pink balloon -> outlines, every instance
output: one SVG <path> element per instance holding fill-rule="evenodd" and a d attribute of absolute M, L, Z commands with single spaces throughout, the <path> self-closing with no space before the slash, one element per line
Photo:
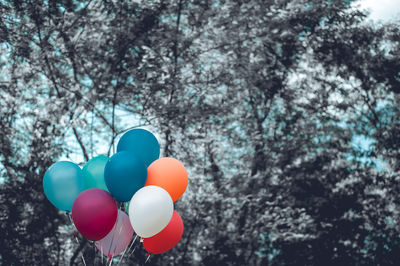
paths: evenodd
<path fill-rule="evenodd" d="M 107 236 L 100 240 L 95 242 L 95 246 L 107 257 L 113 257 L 119 254 L 125 250 L 129 244 L 132 239 L 133 233 L 134 231 L 131 225 L 130 220 L 128 216 L 125 212 L 118 210 L 118 218 L 116 224 Z"/>
<path fill-rule="evenodd" d="M 105 237 L 112 229 L 117 219 L 118 211 L 117 205 L 111 194 L 104 190 L 96 188 L 88 189 L 80 193 L 73 203 L 72 210 L 72 219 L 78 231 L 85 237 L 90 240 L 99 240 Z"/>

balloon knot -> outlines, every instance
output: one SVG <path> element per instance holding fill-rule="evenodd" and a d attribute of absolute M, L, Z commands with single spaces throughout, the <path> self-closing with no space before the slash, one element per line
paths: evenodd
<path fill-rule="evenodd" d="M 109 256 L 109 259 L 107 260 L 111 261 L 112 257 L 113 256 Z"/>
<path fill-rule="evenodd" d="M 147 258 L 149 255 L 150 257 L 150 253 L 146 253 Z"/>

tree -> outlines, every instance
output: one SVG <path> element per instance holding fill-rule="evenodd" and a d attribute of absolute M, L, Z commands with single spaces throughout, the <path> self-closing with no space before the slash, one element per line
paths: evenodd
<path fill-rule="evenodd" d="M 189 171 L 190 183 L 185 195 L 174 205 L 185 223 L 185 232 L 179 245 L 167 253 L 149 258 L 152 265 L 181 265 L 322 265 L 328 261 L 340 265 L 393 264 L 398 260 L 397 200 L 398 190 L 397 122 L 398 64 L 398 30 L 395 25 L 364 25 L 365 14 L 354 8 L 351 1 L 308 1 L 296 0 L 272 2 L 260 1 L 178 1 L 165 1 L 1 1 L 0 35 L 2 39 L 1 118 L 1 172 L 4 182 L 1 186 L 2 225 L 1 260 L 17 264 L 36 262 L 40 264 L 77 264 L 82 251 L 88 261 L 100 262 L 89 243 L 81 239 L 79 245 L 72 242 L 71 227 L 64 229 L 69 220 L 48 203 L 41 190 L 41 181 L 46 169 L 62 156 L 74 155 L 82 166 L 90 158 L 101 153 L 112 155 L 118 139 L 127 129 L 146 125 L 160 137 L 163 156 L 175 157 L 183 162 Z M 144 250 L 140 249 L 124 259 L 126 263 L 144 261 Z M 368 149 L 361 149 L 353 144 L 359 136 L 373 143 Z M 43 247 L 56 247 L 47 256 Z M 385 160 L 386 169 L 376 165 Z M 126 115 L 132 122 L 124 121 Z"/>

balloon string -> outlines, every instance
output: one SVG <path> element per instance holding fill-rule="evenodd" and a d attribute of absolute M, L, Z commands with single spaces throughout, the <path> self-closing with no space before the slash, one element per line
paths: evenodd
<path fill-rule="evenodd" d="M 102 261 L 101 261 L 103 265 L 103 249 L 102 240 L 100 240 L 101 254 L 100 253 L 101 257 Z"/>
<path fill-rule="evenodd" d="M 147 256 L 147 258 L 145 262 L 146 264 L 148 260 L 149 260 L 150 256 L 150 255 L 149 253 Z"/>
<path fill-rule="evenodd" d="M 92 241 L 93 247 L 94 251 L 93 249 L 94 254 L 93 265 L 95 266 L 96 264 L 96 253 L 97 255 L 96 248 L 96 241 L 93 241 L 93 243 Z"/>
<path fill-rule="evenodd" d="M 114 236 L 115 236 L 114 232 L 113 232 L 110 246 L 108 252 L 108 254 L 106 255 L 110 256 L 111 248 L 113 244 Z M 117 219 L 114 225 L 112 230 L 115 230 L 113 229 L 117 226 L 119 217 L 119 211 L 117 214 Z"/>
<path fill-rule="evenodd" d="M 133 250 L 131 251 L 133 252 L 129 252 L 131 253 L 127 256 L 129 257 L 133 254 L 136 248 L 136 245 Z M 135 239 L 136 239 L 136 238 L 135 237 Z"/>
<path fill-rule="evenodd" d="M 118 235 L 117 238 L 118 240 L 120 237 L 123 226 L 123 223 L 119 229 Z M 115 254 L 117 246 L 118 245 L 115 245 L 113 250 L 113 254 Z"/>
<path fill-rule="evenodd" d="M 123 224 L 121 221 L 121 225 L 119 229 L 119 230 L 118 229 L 118 225 L 117 223 L 117 227 L 116 229 L 118 232 L 117 240 L 118 238 L 119 240 L 121 232 L 123 228 Z M 122 211 L 122 207 L 123 203 L 121 201 L 120 203 L 118 215 L 120 211 L 121 213 Z M 114 247 L 113 253 L 114 255 L 117 247 L 117 246 L 116 244 Z M 118 220 L 116 221 L 118 222 Z"/>
<path fill-rule="evenodd" d="M 137 238 L 137 234 L 135 237 L 128 248 L 124 250 L 123 254 L 122 254 L 121 258 L 120 258 L 118 263 L 117 266 L 120 264 L 126 253 L 130 253 L 129 252 L 131 249 Z M 133 250 L 131 254 L 132 254 L 134 250 Z M 129 254 L 128 257 L 130 256 Z"/>
<path fill-rule="evenodd" d="M 70 222 L 73 228 L 74 232 L 74 237 L 77 243 L 79 244 L 79 240 L 78 238 L 75 230 L 76 228 L 72 220 L 71 215 L 69 211 L 67 211 L 66 214 L 69 219 Z M 81 257 L 84 264 L 86 266 L 86 264 L 83 254 L 83 253 L 82 251 Z"/>

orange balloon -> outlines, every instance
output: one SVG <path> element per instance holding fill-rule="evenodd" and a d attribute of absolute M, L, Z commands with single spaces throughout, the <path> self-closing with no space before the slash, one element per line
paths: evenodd
<path fill-rule="evenodd" d="M 183 164 L 179 161 L 173 158 L 167 157 L 163 157 L 155 161 L 148 167 L 147 172 L 147 180 L 145 186 L 153 185 L 158 186 L 166 190 L 170 195 L 173 201 L 174 202 L 180 198 L 185 191 L 188 184 L 188 174 Z"/>

